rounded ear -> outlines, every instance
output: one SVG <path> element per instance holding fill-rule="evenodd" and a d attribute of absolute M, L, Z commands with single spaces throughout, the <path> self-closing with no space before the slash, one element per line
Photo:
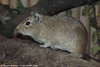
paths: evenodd
<path fill-rule="evenodd" d="M 36 12 L 35 17 L 36 20 L 39 24 L 41 21 L 41 16 L 37 13 Z"/>
<path fill-rule="evenodd" d="M 32 15 L 34 16 L 36 22 L 40 23 L 41 21 L 41 15 L 39 13 L 32 11 L 31 14 Z"/>

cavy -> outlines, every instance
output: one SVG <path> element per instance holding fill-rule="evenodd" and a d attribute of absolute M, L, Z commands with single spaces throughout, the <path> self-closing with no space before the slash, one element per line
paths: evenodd
<path fill-rule="evenodd" d="M 19 33 L 24 34 L 22 35 L 27 35 L 31 37 L 35 40 L 40 43 L 44 43 L 44 45 L 40 45 L 40 47 L 51 47 L 53 49 L 58 49 L 70 52 L 75 55 L 79 57 L 81 57 L 85 54 L 87 42 L 87 33 L 86 29 L 83 24 L 79 21 L 71 17 L 67 16 L 61 16 L 63 17 L 57 16 L 47 16 L 41 15 L 35 12 L 33 12 L 33 14 L 29 17 L 24 20 L 18 25 L 14 31 L 14 36 L 15 36 Z"/>
<path fill-rule="evenodd" d="M 10 20 L 13 12 L 14 11 L 18 12 L 19 15 L 19 11 L 15 9 L 11 10 L 13 9 L 10 9 L 9 5 L 6 5 L 0 4 L 0 19 L 4 25 L 5 23 L 5 21 Z"/>
<path fill-rule="evenodd" d="M 5 5 L 1 4 L 0 7 L 0 20 L 3 21 L 1 22 L 5 24 L 5 21 L 10 19 L 11 17 L 11 10 L 8 5 Z"/>

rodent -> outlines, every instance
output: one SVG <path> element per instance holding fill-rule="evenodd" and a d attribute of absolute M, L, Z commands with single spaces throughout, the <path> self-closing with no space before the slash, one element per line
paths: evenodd
<path fill-rule="evenodd" d="M 0 19 L 4 25 L 5 24 L 7 23 L 4 21 L 10 20 L 12 16 L 13 11 L 17 11 L 19 14 L 18 10 L 14 10 L 10 9 L 9 5 L 6 5 L 0 4 Z"/>
<path fill-rule="evenodd" d="M 27 35 L 31 37 L 35 40 L 40 43 L 44 43 L 44 45 L 40 45 L 40 47 L 51 47 L 53 49 L 58 49 L 70 52 L 71 53 L 74 55 L 78 56 L 79 57 L 83 57 L 85 53 L 86 49 L 87 41 L 87 31 L 83 24 L 79 21 L 72 17 L 66 16 L 46 16 L 36 13 L 38 12 L 33 12 L 33 14 L 24 20 L 18 25 L 14 31 L 14 36 L 15 36 L 19 33 L 25 35 Z"/>

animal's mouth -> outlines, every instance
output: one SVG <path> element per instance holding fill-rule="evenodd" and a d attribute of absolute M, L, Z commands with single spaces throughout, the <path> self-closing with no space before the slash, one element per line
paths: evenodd
<path fill-rule="evenodd" d="M 34 40 L 34 38 L 33 38 L 28 35 L 24 35 L 20 32 L 18 31 L 20 30 L 16 29 L 14 31 L 14 37 L 17 37 L 24 40 L 31 40 L 36 43 L 43 44 L 45 43 L 40 43 Z"/>
<path fill-rule="evenodd" d="M 20 35 L 23 36 L 28 36 L 22 33 L 24 32 L 20 32 L 20 29 L 15 29 L 13 34 L 15 38 L 16 37 Z"/>
<path fill-rule="evenodd" d="M 22 34 L 18 32 L 18 29 L 15 29 L 14 32 L 14 37 L 17 37 L 18 34 Z"/>

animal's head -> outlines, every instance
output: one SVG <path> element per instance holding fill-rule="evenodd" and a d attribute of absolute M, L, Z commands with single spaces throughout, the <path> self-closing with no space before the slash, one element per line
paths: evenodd
<path fill-rule="evenodd" d="M 11 12 L 10 7 L 7 5 L 1 5 L 0 8 L 0 14 L 3 16 L 10 16 Z"/>
<path fill-rule="evenodd" d="M 9 19 L 10 19 L 11 15 L 11 10 L 9 6 L 7 5 L 0 5 L 0 15 L 1 19 L 5 21 Z"/>
<path fill-rule="evenodd" d="M 14 36 L 15 36 L 19 33 L 25 35 L 29 35 L 30 36 L 38 34 L 38 32 L 41 31 L 39 30 L 43 28 L 41 28 L 43 24 L 41 22 L 41 16 L 37 13 L 36 12 L 21 22 L 16 28 L 14 32 Z"/>

